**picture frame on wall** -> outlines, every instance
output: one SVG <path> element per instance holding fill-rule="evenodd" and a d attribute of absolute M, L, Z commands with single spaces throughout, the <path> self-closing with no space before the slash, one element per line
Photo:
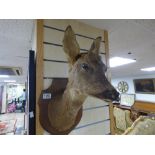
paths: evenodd
<path fill-rule="evenodd" d="M 135 93 L 148 94 L 155 94 L 155 79 L 151 78 L 147 79 L 135 79 L 133 80 L 134 84 Z"/>
<path fill-rule="evenodd" d="M 135 100 L 135 94 L 129 94 L 123 93 L 122 95 L 121 93 L 120 100 L 120 104 L 126 106 L 132 106 L 134 104 Z"/>

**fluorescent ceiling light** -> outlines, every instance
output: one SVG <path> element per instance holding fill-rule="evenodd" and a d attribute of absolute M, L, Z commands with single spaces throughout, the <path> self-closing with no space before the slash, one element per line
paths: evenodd
<path fill-rule="evenodd" d="M 125 65 L 127 64 L 136 62 L 136 60 L 126 58 L 118 57 L 114 57 L 110 59 L 110 67 L 115 67 Z"/>
<path fill-rule="evenodd" d="M 0 75 L 0 78 L 9 78 L 9 75 Z"/>
<path fill-rule="evenodd" d="M 140 70 L 144 71 L 155 71 L 155 67 L 152 67 L 148 68 L 144 68 Z"/>
<path fill-rule="evenodd" d="M 15 80 L 4 80 L 4 82 L 7 82 L 10 83 L 8 82 L 13 83 L 17 81 Z"/>

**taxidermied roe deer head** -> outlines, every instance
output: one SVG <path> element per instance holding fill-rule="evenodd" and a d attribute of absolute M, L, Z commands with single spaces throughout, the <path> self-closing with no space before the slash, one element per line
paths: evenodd
<path fill-rule="evenodd" d="M 107 68 L 105 65 L 102 61 L 100 56 L 99 55 L 99 51 L 101 39 L 101 37 L 96 38 L 92 44 L 90 50 L 86 53 L 80 53 L 80 48 L 76 40 L 76 38 L 71 26 L 68 26 L 65 32 L 63 43 L 64 50 L 67 55 L 70 67 L 69 74 L 69 79 L 70 87 L 73 92 L 85 95 L 89 95 L 97 97 L 101 99 L 119 100 L 119 94 L 111 84 L 110 84 L 105 75 L 106 70 L 107 72 Z"/>
<path fill-rule="evenodd" d="M 80 49 L 78 44 L 74 33 L 71 27 L 72 26 L 68 26 L 66 30 L 64 35 L 63 44 L 64 50 L 67 55 L 68 61 L 70 66 L 69 73 L 68 83 L 64 86 L 59 83 L 57 87 L 52 86 L 47 90 L 55 92 L 53 95 L 56 94 L 48 103 L 46 102 L 40 104 L 40 121 L 44 129 L 49 132 L 53 134 L 67 134 L 71 132 L 79 122 L 81 118 L 82 114 L 82 106 L 85 100 L 88 95 L 94 96 L 98 98 L 103 99 L 118 100 L 119 94 L 109 82 L 106 77 L 105 73 L 107 69 L 101 59 L 99 55 L 99 51 L 101 39 L 101 36 L 94 40 L 88 53 L 80 53 Z M 54 90 L 57 89 L 57 92 Z M 58 88 L 61 87 L 61 89 Z"/>

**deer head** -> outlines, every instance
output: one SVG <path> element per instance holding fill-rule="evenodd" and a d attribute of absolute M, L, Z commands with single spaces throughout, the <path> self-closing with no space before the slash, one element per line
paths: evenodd
<path fill-rule="evenodd" d="M 107 70 L 107 69 L 106 65 L 102 62 L 101 58 L 99 55 L 99 51 L 101 39 L 101 37 L 99 37 L 94 40 L 88 53 L 80 53 L 80 49 L 79 45 L 76 40 L 76 37 L 71 27 L 69 25 L 65 31 L 63 42 L 64 52 L 66 53 L 70 67 L 69 74 L 69 81 L 70 85 L 69 85 L 72 90 L 77 92 L 86 96 L 89 95 L 94 96 L 98 98 L 103 99 L 118 100 L 119 98 L 119 94 L 106 78 L 105 74 Z"/>

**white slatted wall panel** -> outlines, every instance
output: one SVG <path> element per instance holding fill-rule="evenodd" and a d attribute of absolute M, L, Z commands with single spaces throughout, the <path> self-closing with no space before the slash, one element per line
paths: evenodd
<path fill-rule="evenodd" d="M 60 30 L 65 30 L 68 25 L 71 25 L 75 33 L 78 34 L 85 36 L 90 37 L 88 38 L 80 36 L 77 35 L 77 40 L 80 46 L 81 50 L 81 52 L 86 52 L 87 49 L 88 51 L 93 41 L 94 40 L 89 38 L 97 38 L 95 37 L 102 36 L 103 40 L 104 40 L 103 36 L 104 32 L 104 31 L 87 25 L 76 21 L 77 20 L 44 20 L 44 76 L 46 79 L 44 79 L 44 89 L 48 88 L 52 82 L 52 78 L 63 77 L 65 78 L 68 77 L 68 65 L 65 53 L 64 52 L 62 46 L 62 42 L 64 34 L 64 32 Z M 88 97 L 85 102 L 83 108 L 83 116 L 80 122 L 77 126 L 71 133 L 72 134 L 83 134 L 87 135 L 91 134 L 93 135 L 98 134 L 102 135 L 111 133 L 110 132 L 110 128 L 109 109 L 108 103 L 105 102 L 96 98 L 90 97 Z M 103 62 L 105 63 L 104 46 L 104 42 L 102 42 L 101 45 L 100 51 Z"/>

